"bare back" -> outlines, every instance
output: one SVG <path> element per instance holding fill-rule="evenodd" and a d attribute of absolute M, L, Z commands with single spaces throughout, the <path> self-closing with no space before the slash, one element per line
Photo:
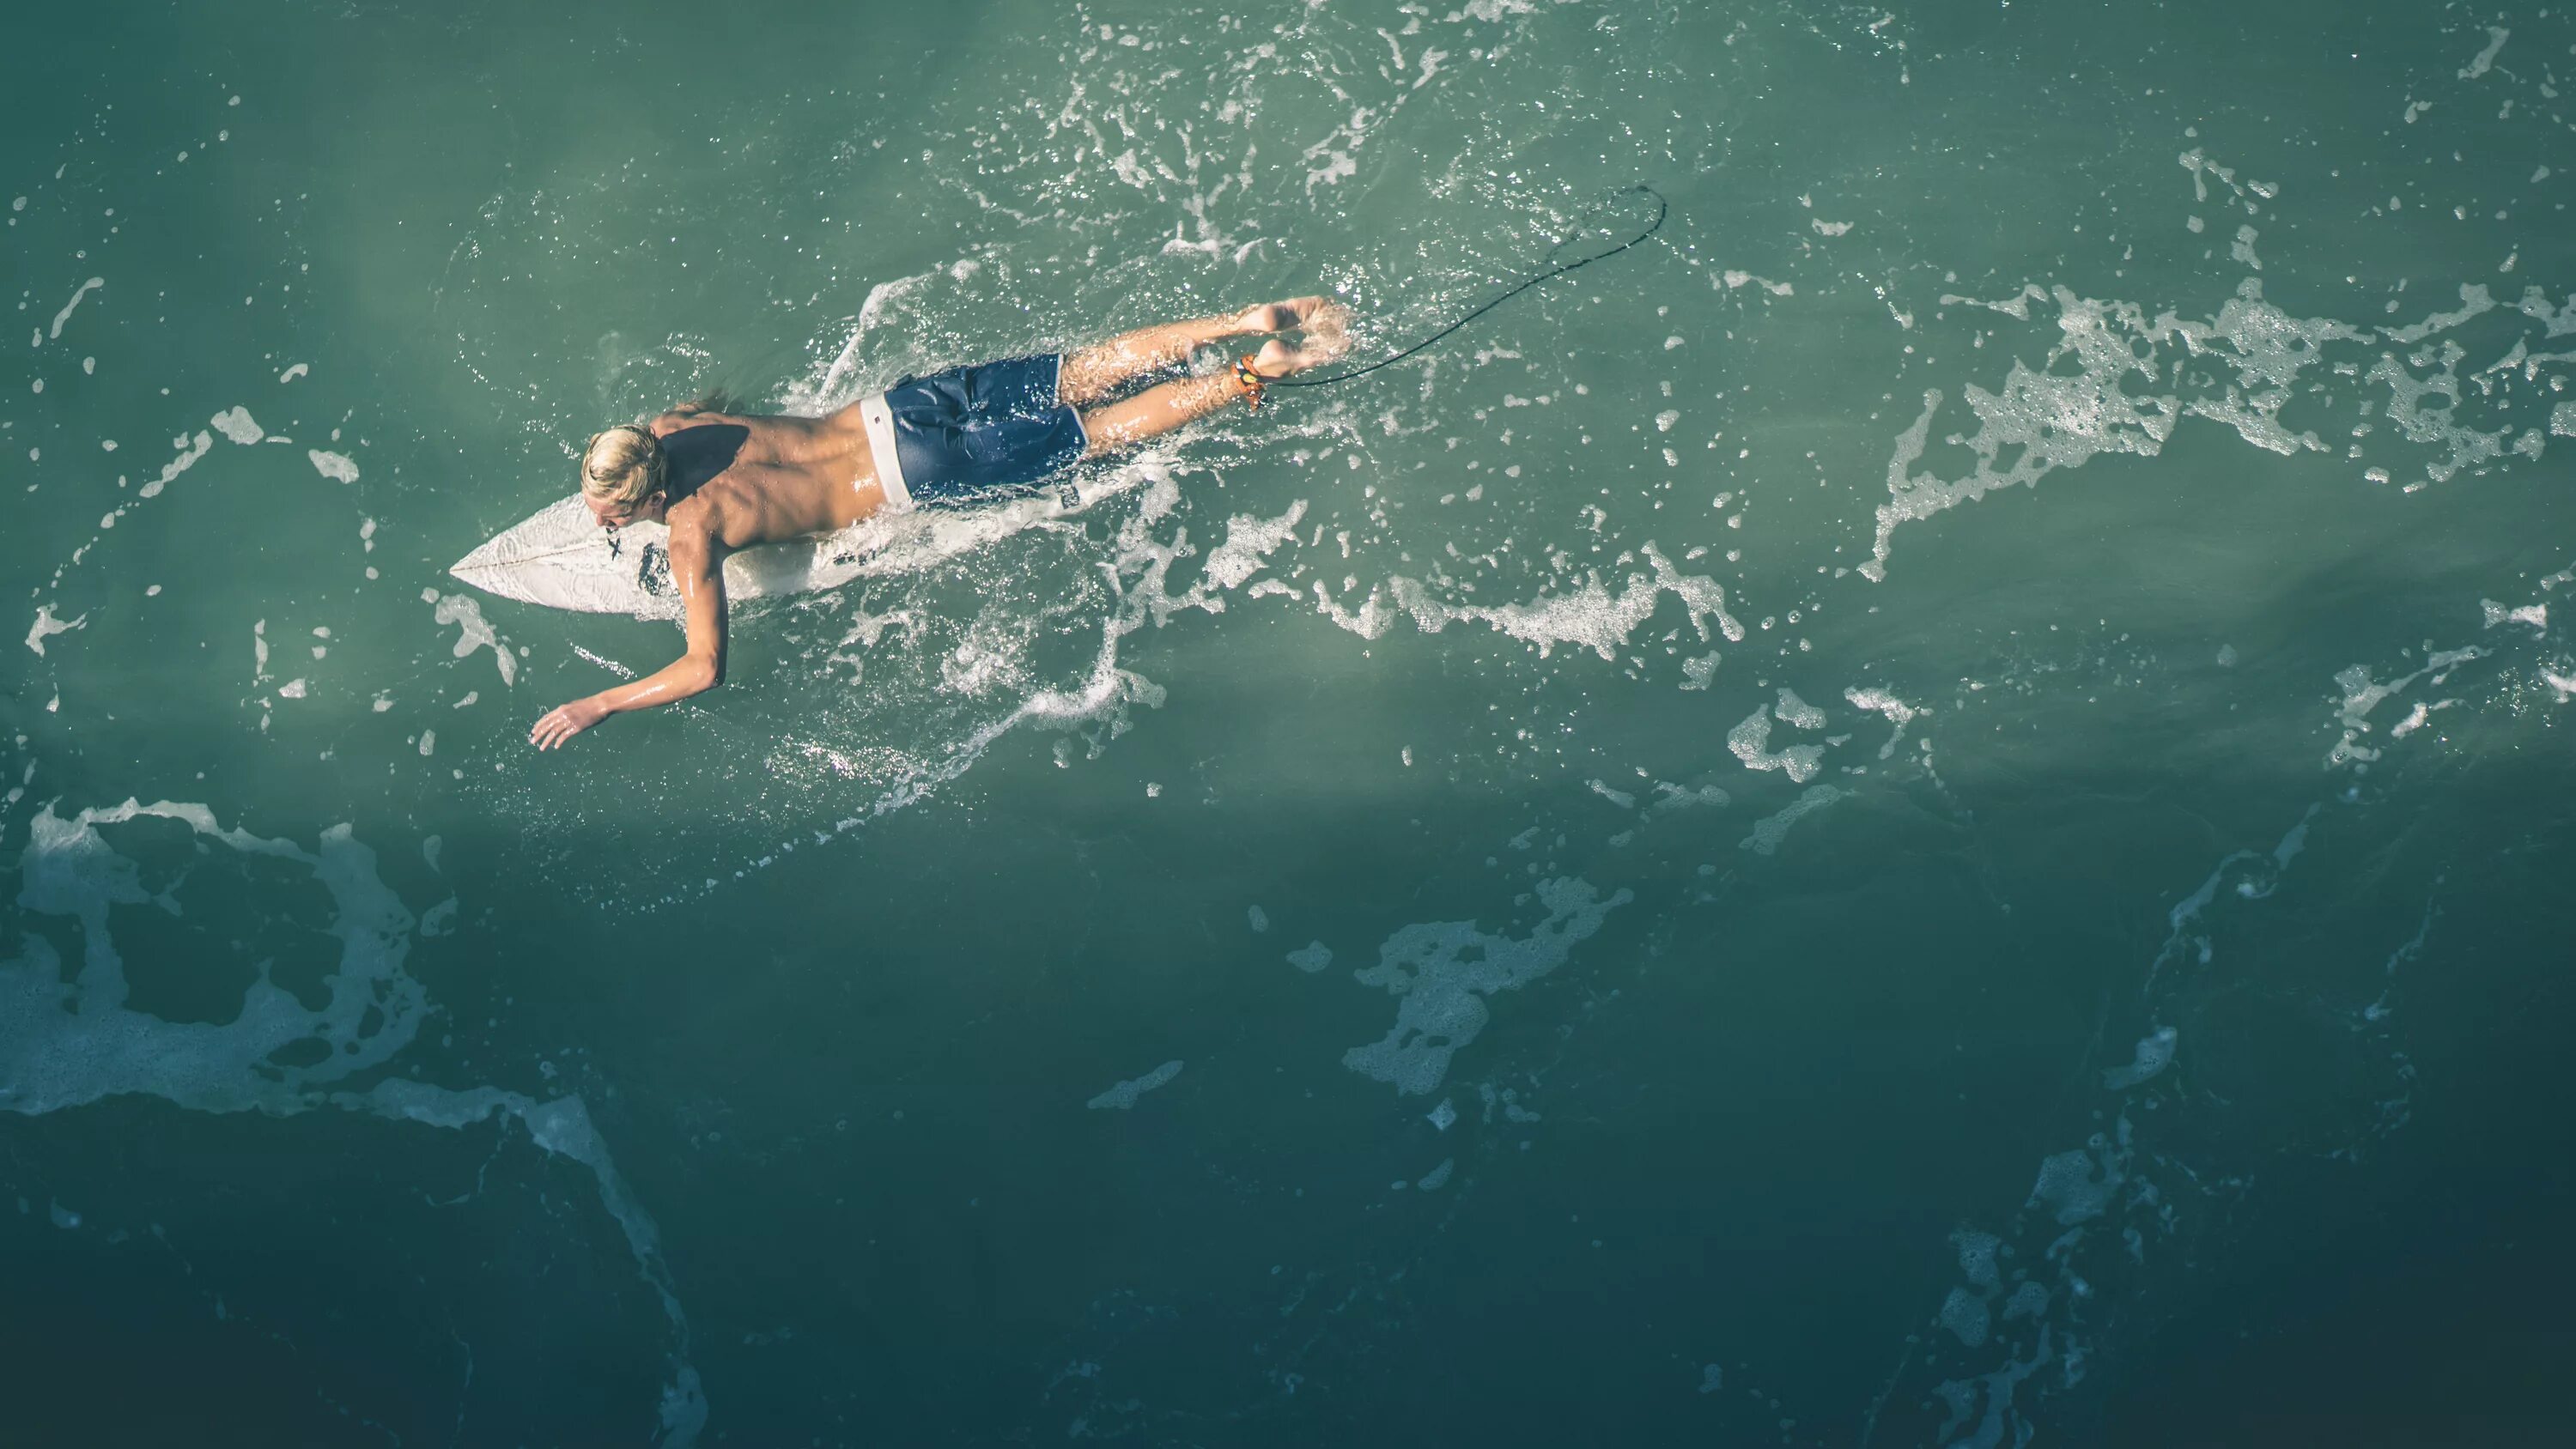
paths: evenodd
<path fill-rule="evenodd" d="M 685 406 L 655 418 L 650 428 L 663 441 L 674 496 L 667 518 L 676 535 L 698 534 L 724 552 L 836 531 L 874 514 L 884 503 L 866 433 L 855 406 L 820 418 L 715 413 Z"/>

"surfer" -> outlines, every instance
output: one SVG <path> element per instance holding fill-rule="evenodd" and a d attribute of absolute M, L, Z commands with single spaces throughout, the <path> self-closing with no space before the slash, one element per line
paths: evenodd
<path fill-rule="evenodd" d="M 1239 397 L 1258 410 L 1267 382 L 1339 357 L 1347 348 L 1347 309 L 1326 297 L 1306 297 L 1135 331 L 1068 354 L 996 362 L 911 378 L 823 417 L 740 415 L 685 403 L 645 423 L 614 426 L 591 439 L 583 457 L 582 498 L 603 528 L 649 519 L 669 526 L 668 565 L 683 606 L 687 650 L 679 660 L 639 680 L 562 705 L 535 723 L 529 740 L 539 749 L 553 748 L 612 714 L 671 703 L 715 687 L 723 678 L 727 614 L 722 563 L 735 550 L 839 531 L 886 509 L 975 503 L 1028 486 L 1079 461 L 1128 448 L 1210 414 Z M 1119 389 L 1233 336 L 1302 333 L 1295 348 L 1275 336 L 1222 372 L 1170 381 L 1119 399 Z"/>

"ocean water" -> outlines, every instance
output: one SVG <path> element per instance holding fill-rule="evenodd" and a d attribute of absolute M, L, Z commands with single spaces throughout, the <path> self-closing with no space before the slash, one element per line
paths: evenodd
<path fill-rule="evenodd" d="M 22 19 L 0 179 L 18 334 L 0 393 L 0 1205 L 0 1420 L 12 1445 L 2209 1444 L 2555 1442 L 2569 1289 L 2576 606 L 2576 13 L 2460 4 L 1397 2 L 859 4 L 99 6 Z M 723 690 L 534 754 L 532 720 L 676 650 L 669 624 L 550 612 L 466 591 L 445 565 L 570 487 L 588 433 L 710 388 L 809 410 L 913 372 L 1327 288 L 1358 309 L 1361 358 L 1401 348 L 1528 274 L 1577 220 L 1642 225 L 1634 182 L 1670 200 L 1661 231 L 1371 378 L 1223 416 L 1087 477 L 1083 508 L 906 520 L 854 583 L 737 615 Z"/>

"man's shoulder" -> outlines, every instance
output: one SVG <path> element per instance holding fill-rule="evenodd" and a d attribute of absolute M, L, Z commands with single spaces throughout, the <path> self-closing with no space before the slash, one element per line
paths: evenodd
<path fill-rule="evenodd" d="M 719 540 L 724 529 L 721 491 L 708 486 L 669 506 L 662 517 L 669 532 L 669 545 L 674 551 L 703 548 Z"/>

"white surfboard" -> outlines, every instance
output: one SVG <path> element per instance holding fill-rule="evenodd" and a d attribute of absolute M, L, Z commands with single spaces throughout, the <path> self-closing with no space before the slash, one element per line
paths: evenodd
<path fill-rule="evenodd" d="M 1079 513 L 1103 497 L 1125 492 L 1152 470 L 1136 470 L 1126 475 L 1057 484 L 975 509 L 933 508 L 880 516 L 830 535 L 744 549 L 725 559 L 727 598 L 738 601 L 830 590 L 864 574 L 897 572 L 973 550 L 1009 533 Z M 450 567 L 455 578 L 493 595 L 555 608 L 673 620 L 682 617 L 681 601 L 670 573 L 666 525 L 640 521 L 613 531 L 600 527 L 578 494 L 550 504 L 481 545 Z"/>
<path fill-rule="evenodd" d="M 556 501 L 481 545 L 451 567 L 453 576 L 490 594 L 561 609 L 667 619 L 681 617 L 681 601 L 670 575 L 667 527 L 655 522 L 637 522 L 613 531 L 600 527 L 578 494 Z M 856 576 L 872 547 L 865 524 L 832 535 L 747 549 L 729 556 L 725 564 L 727 594 L 734 599 L 754 599 L 832 588 Z"/>

